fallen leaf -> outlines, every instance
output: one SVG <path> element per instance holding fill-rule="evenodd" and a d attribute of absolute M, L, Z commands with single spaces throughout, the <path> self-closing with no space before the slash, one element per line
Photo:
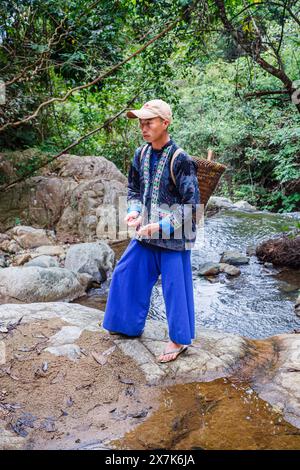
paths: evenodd
<path fill-rule="evenodd" d="M 92 357 L 96 360 L 95 361 L 101 365 L 105 365 L 106 361 L 107 363 L 107 358 L 101 354 L 94 351 L 92 351 L 91 353 Z"/>

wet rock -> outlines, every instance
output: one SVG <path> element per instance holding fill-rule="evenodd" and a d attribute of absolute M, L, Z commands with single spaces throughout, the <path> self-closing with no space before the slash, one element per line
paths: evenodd
<path fill-rule="evenodd" d="M 20 267 L 3 268 L 0 272 L 0 294 L 7 302 L 11 301 L 30 302 L 37 302 L 41 301 L 46 302 L 57 300 L 73 300 L 85 294 L 85 290 L 78 280 L 75 273 L 63 268 Z"/>
<path fill-rule="evenodd" d="M 249 256 L 255 256 L 256 254 L 256 246 L 254 245 L 248 245 L 246 248 L 246 254 Z"/>
<path fill-rule="evenodd" d="M 220 263 L 220 271 L 225 273 L 231 276 L 235 276 L 240 275 L 241 272 L 240 269 L 235 266 L 225 263 Z"/>
<path fill-rule="evenodd" d="M 266 268 L 273 268 L 274 267 L 273 263 L 269 262 L 264 262 L 266 263 L 263 263 Z"/>
<path fill-rule="evenodd" d="M 240 252 L 236 250 L 230 250 L 223 252 L 223 253 L 220 260 L 221 263 L 236 265 L 248 264 L 249 262 L 249 257 L 245 256 Z"/>
<path fill-rule="evenodd" d="M 25 264 L 26 267 L 31 266 L 37 266 L 45 268 L 54 267 L 59 267 L 59 263 L 58 263 L 57 259 L 51 256 L 43 255 L 39 256 L 38 256 L 33 259 L 32 259 L 26 263 Z"/>
<path fill-rule="evenodd" d="M 218 274 L 220 271 L 220 267 L 219 263 L 217 263 L 207 262 L 200 266 L 197 271 L 197 274 L 201 276 L 208 276 Z"/>
<path fill-rule="evenodd" d="M 108 244 L 102 241 L 92 243 L 83 243 L 74 245 L 69 248 L 66 255 L 65 264 L 66 268 L 79 273 L 86 273 L 92 276 L 93 281 L 100 283 L 106 280 L 107 277 L 106 272 L 112 270 L 115 256 L 114 251 L 110 248 Z"/>
<path fill-rule="evenodd" d="M 275 367 L 272 364 L 269 371 L 266 367 L 263 373 L 258 374 L 253 381 L 253 389 L 257 392 L 261 398 L 282 411 L 286 420 L 295 426 L 300 427 L 300 358 L 299 354 L 300 348 L 300 339 L 299 335 L 291 334 L 279 335 L 273 338 L 276 343 L 277 359 Z"/>

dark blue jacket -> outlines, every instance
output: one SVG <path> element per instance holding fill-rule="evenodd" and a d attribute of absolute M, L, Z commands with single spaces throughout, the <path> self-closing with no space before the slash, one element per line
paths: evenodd
<path fill-rule="evenodd" d="M 176 182 L 175 186 L 172 179 L 170 169 L 170 162 L 173 155 L 178 146 L 171 138 L 159 151 L 151 149 L 151 156 L 150 160 L 153 168 L 152 176 L 150 182 L 150 190 L 145 204 L 150 218 L 151 202 L 152 184 L 157 165 L 155 160 L 160 158 L 164 149 L 170 146 L 172 147 L 162 174 L 159 187 L 159 206 L 170 209 L 170 215 L 162 214 L 159 218 L 160 231 L 150 237 L 144 237 L 134 236 L 143 244 L 179 251 L 193 248 L 196 237 L 196 227 L 195 222 L 192 216 L 196 211 L 200 204 L 200 194 L 196 172 L 196 165 L 193 160 L 185 151 L 178 154 L 174 161 L 173 167 L 173 171 Z M 141 212 L 143 205 L 143 199 L 145 187 L 143 166 L 145 160 L 146 150 L 141 160 L 141 152 L 145 144 L 136 149 L 133 159 L 130 165 L 128 176 L 128 193 L 127 197 L 128 211 L 135 210 Z M 149 223 L 150 219 L 144 219 L 142 225 Z M 187 231 L 185 234 L 185 226 Z"/>

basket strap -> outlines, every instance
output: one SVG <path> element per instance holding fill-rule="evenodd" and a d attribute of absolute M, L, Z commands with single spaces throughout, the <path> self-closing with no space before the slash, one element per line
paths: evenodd
<path fill-rule="evenodd" d="M 140 154 L 139 161 L 140 159 L 140 163 L 145 152 L 148 145 L 149 144 L 145 144 L 143 147 L 141 152 Z"/>
<path fill-rule="evenodd" d="M 173 164 L 175 159 L 179 153 L 183 152 L 183 149 L 179 148 L 174 152 L 174 153 L 171 160 L 170 167 L 171 176 L 173 181 L 176 187 L 176 183 L 173 171 Z"/>

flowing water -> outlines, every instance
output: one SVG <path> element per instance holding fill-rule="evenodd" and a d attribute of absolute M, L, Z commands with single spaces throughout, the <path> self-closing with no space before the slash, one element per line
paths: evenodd
<path fill-rule="evenodd" d="M 253 247 L 262 241 L 288 230 L 295 228 L 295 224 L 299 219 L 300 213 L 286 214 L 277 214 L 261 211 L 249 212 L 237 210 L 223 210 L 218 213 L 205 219 L 203 227 L 198 230 L 196 249 L 192 249 L 192 260 L 196 322 L 199 326 L 241 335 L 250 338 L 262 338 L 278 334 L 292 332 L 300 330 L 300 318 L 295 315 L 294 304 L 300 288 L 300 270 L 275 267 L 266 267 L 254 256 L 250 256 L 249 264 L 239 266 L 241 272 L 240 276 L 228 277 L 224 272 L 217 276 L 203 277 L 198 274 L 199 266 L 207 262 L 219 262 L 222 254 L 225 250 L 236 249 L 245 254 L 248 247 Z M 163 299 L 160 276 L 152 291 L 151 302 L 148 318 L 165 320 L 165 307 Z M 106 298 L 110 282 L 110 278 L 98 289 L 92 289 L 87 297 L 77 300 L 77 302 L 104 310 Z M 121 248 L 124 252 L 127 243 Z"/>
<path fill-rule="evenodd" d="M 249 263 L 239 266 L 242 274 L 232 278 L 223 273 L 216 276 L 203 277 L 199 275 L 199 267 L 206 262 L 219 262 L 223 251 L 235 249 L 244 254 L 248 251 L 255 253 L 254 247 L 261 242 L 294 228 L 300 217 L 299 213 L 280 215 L 261 211 L 251 212 L 232 210 L 223 210 L 218 213 L 205 219 L 203 227 L 198 230 L 196 249 L 192 250 L 192 258 L 196 322 L 198 326 L 237 334 L 250 338 L 263 338 L 282 333 L 300 331 L 300 318 L 295 315 L 294 306 L 300 287 L 300 270 L 265 266 L 253 255 L 249 257 Z M 118 440 L 111 443 L 114 448 L 127 449 L 300 449 L 300 431 L 285 421 L 282 415 L 266 402 L 260 399 L 247 383 L 235 383 L 226 378 L 207 383 L 179 384 L 163 389 L 159 402 L 160 408 L 141 424 Z M 153 319 L 165 320 L 165 309 L 160 277 L 152 291 L 149 317 Z M 84 298 L 76 301 L 104 311 L 110 278 L 98 289 L 94 289 Z M 114 245 L 117 261 L 121 256 L 130 240 Z"/>

